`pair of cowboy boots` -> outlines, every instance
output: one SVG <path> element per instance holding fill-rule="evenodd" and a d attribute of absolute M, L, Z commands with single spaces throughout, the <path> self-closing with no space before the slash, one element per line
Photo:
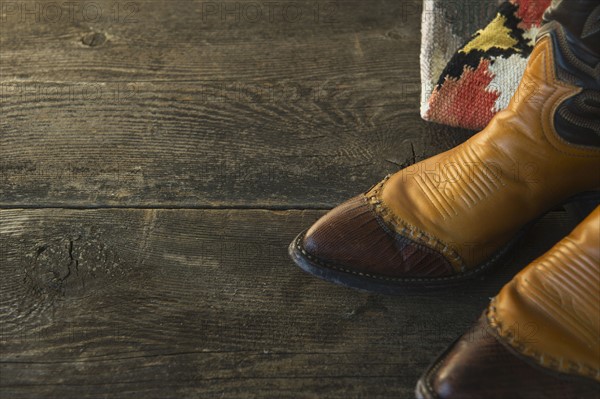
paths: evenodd
<path fill-rule="evenodd" d="M 364 290 L 388 294 L 404 293 L 410 289 L 424 289 L 456 286 L 493 268 L 532 223 L 553 208 L 579 200 L 596 201 L 600 196 L 600 8 L 598 0 L 566 0 L 571 8 L 566 12 L 563 4 L 548 11 L 519 88 L 506 110 L 497 114 L 486 128 L 458 147 L 401 170 L 360 195 L 338 206 L 297 237 L 290 246 L 291 257 L 305 271 L 328 281 Z M 476 325 L 449 348 L 426 372 L 417 385 L 417 398 L 600 398 L 600 208 L 597 208 L 568 236 L 517 275 L 493 300 Z"/>

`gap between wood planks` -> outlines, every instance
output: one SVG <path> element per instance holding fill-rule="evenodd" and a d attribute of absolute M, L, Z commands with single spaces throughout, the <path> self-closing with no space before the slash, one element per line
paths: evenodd
<path fill-rule="evenodd" d="M 116 205 L 29 205 L 0 205 L 0 210 L 24 210 L 39 209 L 37 210 L 50 209 L 79 210 L 91 210 L 104 209 L 109 210 L 113 209 L 156 210 L 247 210 L 280 211 L 301 211 L 305 210 L 326 211 L 333 209 L 331 207 L 296 205 L 276 205 L 272 206 L 260 205 L 230 205 L 232 206 L 222 205 L 215 206 L 205 205 L 194 206 L 186 205 L 179 206 L 173 205 L 168 206 L 148 205 L 124 205 L 122 206 Z"/>

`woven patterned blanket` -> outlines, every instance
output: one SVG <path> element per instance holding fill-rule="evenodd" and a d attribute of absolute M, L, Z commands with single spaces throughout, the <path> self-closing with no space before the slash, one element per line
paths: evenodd
<path fill-rule="evenodd" d="M 495 114 L 505 108 L 517 88 L 533 46 L 545 10 L 552 0 L 513 0 L 501 2 L 499 6 L 496 0 L 425 0 L 422 25 L 422 42 L 421 61 L 422 91 L 421 114 L 424 119 L 439 123 L 476 130 L 484 128 Z M 464 41 L 464 31 L 474 24 L 482 27 Z M 456 15 L 454 20 L 448 17 L 457 11 L 448 11 L 449 6 L 463 11 Z M 455 45 L 462 39 L 461 44 Z"/>

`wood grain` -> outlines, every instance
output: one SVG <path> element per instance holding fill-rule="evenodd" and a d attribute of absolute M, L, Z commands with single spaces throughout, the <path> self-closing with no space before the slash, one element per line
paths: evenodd
<path fill-rule="evenodd" d="M 95 18 L 86 2 L 75 2 L 78 8 L 64 10 L 61 19 L 51 13 L 54 2 L 41 2 L 6 13 L 2 26 L 0 74 L 2 118 L 0 122 L 0 206 L 84 207 L 88 206 L 181 207 L 329 208 L 365 189 L 416 157 L 446 149 L 461 137 L 455 130 L 439 129 L 442 140 L 431 140 L 432 128 L 418 117 L 420 0 L 363 2 L 352 0 L 340 2 L 284 1 L 267 19 L 248 16 L 248 5 L 267 3 L 167 1 L 120 2 L 108 1 L 93 2 L 103 16 Z M 135 21 L 115 14 L 127 7 Z M 287 15 L 297 8 L 300 18 Z"/>
<path fill-rule="evenodd" d="M 137 398 L 410 398 L 421 371 L 479 315 L 489 299 L 518 270 L 564 235 L 574 223 L 558 211 L 544 218 L 498 271 L 455 292 L 383 297 L 334 286 L 302 273 L 287 257 L 287 247 L 293 237 L 338 203 L 370 187 L 385 175 L 465 140 L 472 132 L 428 124 L 418 117 L 421 0 L 323 1 L 308 0 L 268 2 L 230 1 L 105 0 L 64 2 L 39 0 L 0 3 L 0 394 L 1 398 Z"/>
<path fill-rule="evenodd" d="M 130 398 L 221 397 L 233 398 L 258 397 L 396 398 L 410 396 L 416 380 L 428 363 L 475 319 L 498 289 L 519 269 L 563 235 L 573 223 L 561 213 L 553 213 L 542 220 L 500 270 L 459 291 L 389 297 L 370 295 L 325 283 L 301 272 L 287 257 L 286 248 L 293 236 L 324 213 L 320 211 L 203 210 L 45 210 L 0 210 L 0 245 L 3 261 L 0 267 L 1 366 L 0 381 L 2 397 L 19 398 L 44 397 L 79 398 L 118 397 Z"/>

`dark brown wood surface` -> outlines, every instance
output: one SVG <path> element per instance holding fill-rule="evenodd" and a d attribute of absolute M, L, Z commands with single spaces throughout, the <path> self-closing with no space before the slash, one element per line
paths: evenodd
<path fill-rule="evenodd" d="M 420 1 L 374 0 L 267 2 L 135 1 L 103 1 L 86 2 L 21 1 L 0 3 L 0 365 L 0 398 L 410 398 L 418 376 L 430 361 L 471 323 L 498 289 L 520 268 L 567 232 L 573 223 L 560 211 L 545 217 L 498 272 L 458 291 L 389 297 L 371 295 L 327 284 L 302 273 L 286 256 L 291 239 L 331 207 L 371 186 L 386 174 L 464 140 L 470 133 L 425 123 L 418 118 Z"/>
<path fill-rule="evenodd" d="M 560 212 L 544 218 L 498 272 L 453 292 L 412 294 L 401 297 L 371 295 L 328 284 L 303 273 L 288 260 L 286 247 L 295 234 L 321 216 L 322 211 L 101 209 L 95 210 L 34 209 L 2 211 L 1 320 L 2 359 L 0 372 L 3 398 L 50 398 L 147 397 L 242 398 L 255 397 L 282 398 L 409 398 L 419 375 L 432 359 L 478 316 L 488 301 L 511 275 L 568 230 L 570 222 Z"/>
<path fill-rule="evenodd" d="M 245 2 L 153 1 L 125 2 L 111 0 L 94 2 L 97 12 L 85 1 L 64 9 L 61 19 L 40 1 L 7 13 L 2 24 L 0 73 L 2 114 L 1 206 L 149 206 L 200 207 L 212 206 L 326 208 L 365 189 L 413 156 L 426 151 L 429 126 L 418 117 L 419 91 L 420 1 L 321 1 Z M 256 18 L 248 4 L 260 5 L 265 15 Z"/>

